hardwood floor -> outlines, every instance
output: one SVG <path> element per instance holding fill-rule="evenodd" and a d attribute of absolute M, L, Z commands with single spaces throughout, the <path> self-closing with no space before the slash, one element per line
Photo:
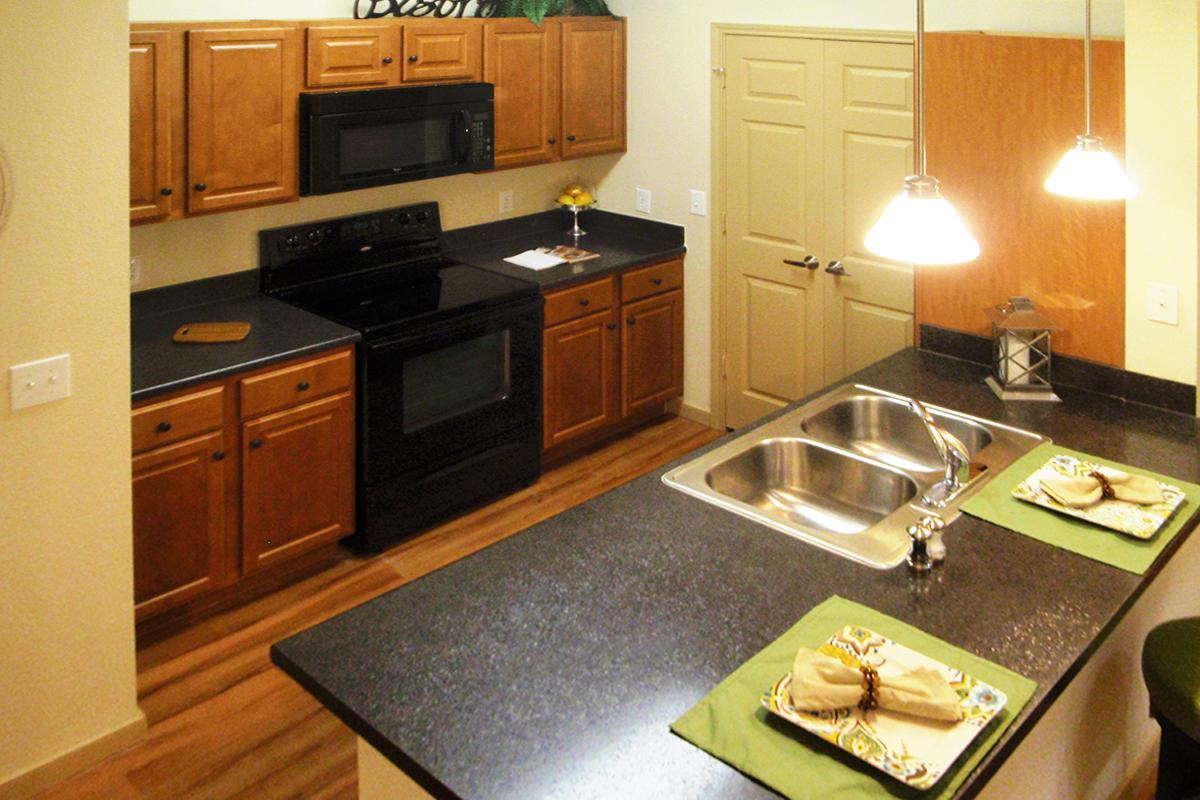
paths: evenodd
<path fill-rule="evenodd" d="M 647 425 L 610 444 L 548 470 L 535 485 L 431 530 L 374 558 L 346 555 L 342 561 L 303 581 L 148 646 L 138 652 L 139 699 L 150 723 L 147 740 L 52 788 L 41 797 L 95 800 L 206 798 L 356 798 L 354 734 L 268 661 L 270 644 L 470 554 L 668 462 L 716 438 L 718 432 L 680 418 L 667 417 Z"/>

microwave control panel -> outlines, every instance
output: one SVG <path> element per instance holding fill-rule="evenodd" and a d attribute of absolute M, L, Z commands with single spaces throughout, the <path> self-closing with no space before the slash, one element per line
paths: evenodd
<path fill-rule="evenodd" d="M 476 114 L 471 124 L 471 151 L 470 160 L 473 165 L 490 167 L 494 164 L 493 143 L 493 130 L 489 116 L 484 114 Z"/>

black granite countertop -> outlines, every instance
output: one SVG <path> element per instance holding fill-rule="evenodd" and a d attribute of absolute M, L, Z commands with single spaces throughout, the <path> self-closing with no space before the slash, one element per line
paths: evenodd
<path fill-rule="evenodd" d="M 135 402 L 237 373 L 358 341 L 359 333 L 288 304 L 258 293 L 258 271 L 254 270 L 135 293 L 131 303 L 132 398 Z M 244 341 L 233 343 L 201 344 L 178 344 L 171 337 L 180 326 L 192 322 L 243 321 L 251 323 L 252 329 Z"/>
<path fill-rule="evenodd" d="M 580 214 L 580 225 L 588 233 L 577 242 L 566 234 L 571 225 L 570 212 L 558 209 L 527 216 L 444 232 L 442 247 L 447 256 L 468 264 L 537 283 L 543 291 L 680 256 L 685 253 L 683 228 L 675 225 L 593 209 Z M 573 245 L 598 253 L 602 257 L 575 264 L 566 264 L 543 270 L 531 270 L 507 263 L 503 259 L 537 247 L 552 247 L 558 245 Z"/>
<path fill-rule="evenodd" d="M 728 513 L 661 484 L 663 468 L 273 646 L 271 658 L 358 733 L 437 796 L 470 798 L 607 797 L 768 798 L 775 794 L 669 732 L 668 725 L 738 667 L 820 602 L 835 594 L 863 603 L 1038 681 L 1037 694 L 1002 740 L 963 786 L 958 797 L 972 797 L 1049 706 L 1195 525 L 1195 518 L 1145 577 L 1136 576 L 963 515 L 945 533 L 949 559 L 922 592 L 915 589 L 905 568 L 875 571 Z M 1063 445 L 1193 481 L 1200 479 L 1197 419 L 1068 389 L 1061 404 L 1003 404 L 983 385 L 986 367 L 909 349 L 851 377 L 855 380 L 1046 434 Z"/>

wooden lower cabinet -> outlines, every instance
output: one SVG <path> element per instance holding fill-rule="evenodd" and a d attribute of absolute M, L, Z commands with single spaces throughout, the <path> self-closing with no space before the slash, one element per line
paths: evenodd
<path fill-rule="evenodd" d="M 135 615 L 140 619 L 184 602 L 219 585 L 224 575 L 225 509 L 223 432 L 219 431 L 154 449 L 133 457 L 133 484 Z"/>
<path fill-rule="evenodd" d="M 278 578 L 286 578 L 305 554 L 312 561 L 354 530 L 355 416 L 353 349 L 341 349 L 246 373 L 138 405 L 133 412 L 133 502 L 135 603 L 138 622 L 172 609 L 187 615 L 194 606 L 245 593 Z M 273 403 L 246 405 L 247 387 L 267 392 Z M 294 389 L 295 399 L 284 399 L 276 385 Z"/>
<path fill-rule="evenodd" d="M 350 393 L 342 394 L 243 423 L 242 432 L 243 487 L 242 560 L 244 572 L 253 572 L 320 544 L 332 543 L 354 531 L 354 482 L 353 403 Z"/>
<path fill-rule="evenodd" d="M 682 395 L 683 367 L 683 319 L 682 260 L 674 260 L 550 292 L 546 297 L 546 328 L 544 332 L 544 447 L 550 458 L 603 438 L 663 410 L 665 403 Z M 620 280 L 619 291 L 613 280 Z"/>

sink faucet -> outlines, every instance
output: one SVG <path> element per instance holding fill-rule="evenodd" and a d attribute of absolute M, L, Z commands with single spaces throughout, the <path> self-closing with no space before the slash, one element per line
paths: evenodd
<path fill-rule="evenodd" d="M 911 409 L 922 421 L 945 466 L 944 478 L 929 488 L 923 498 L 926 503 L 936 507 L 942 507 L 961 490 L 969 473 L 970 454 L 965 444 L 959 439 L 937 423 L 922 403 L 910 397 L 907 401 Z"/>

